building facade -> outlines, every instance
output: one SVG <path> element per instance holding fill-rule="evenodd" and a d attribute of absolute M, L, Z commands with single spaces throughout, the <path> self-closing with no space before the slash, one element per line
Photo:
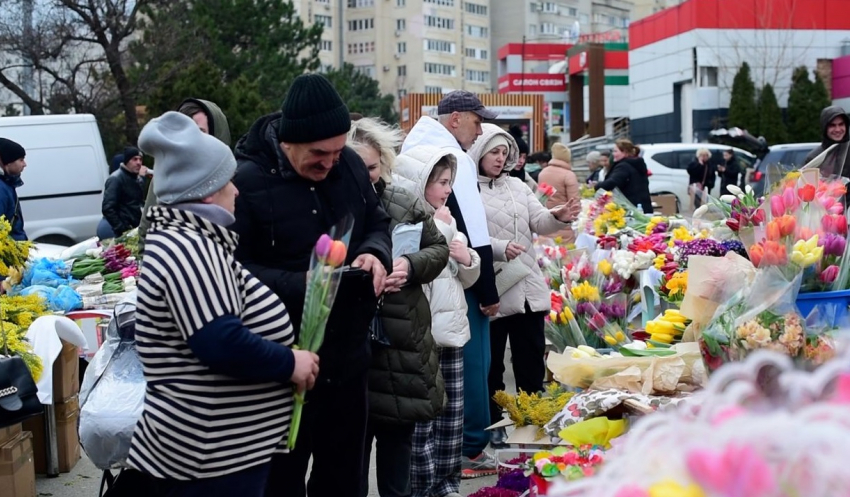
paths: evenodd
<path fill-rule="evenodd" d="M 631 132 L 635 140 L 642 143 L 663 142 L 696 142 L 706 140 L 710 129 L 725 127 L 734 76 L 744 60 L 751 66 L 753 79 L 757 90 L 769 82 L 775 89 L 780 107 L 786 107 L 793 68 L 805 65 L 810 71 L 817 68 L 827 86 L 833 80 L 822 69 L 832 67 L 832 60 L 841 57 L 843 42 L 850 37 L 850 17 L 843 15 L 847 2 L 842 0 L 689 0 L 677 6 L 664 10 L 631 24 L 629 32 L 629 73 Z"/>
<path fill-rule="evenodd" d="M 344 63 L 350 63 L 359 71 L 377 80 L 383 93 L 393 94 L 399 99 L 408 93 L 444 93 L 457 89 L 463 89 L 479 93 L 488 93 L 495 90 L 490 60 L 496 55 L 491 51 L 490 0 L 295 0 L 301 18 L 308 23 L 320 22 L 325 26 L 320 55 L 322 67 L 339 67 Z"/>

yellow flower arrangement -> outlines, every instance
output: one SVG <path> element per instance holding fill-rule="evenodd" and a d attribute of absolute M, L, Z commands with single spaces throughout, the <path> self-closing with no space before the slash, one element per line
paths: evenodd
<path fill-rule="evenodd" d="M 28 296 L 14 296 L 4 295 L 0 296 L 0 316 L 2 316 L 2 326 L 3 332 L 0 332 L 0 353 L 4 353 L 7 346 L 10 354 L 21 357 L 29 369 L 35 381 L 39 379 L 43 370 L 43 366 L 39 357 L 33 353 L 31 346 L 25 339 L 26 332 L 34 320 L 38 317 L 48 314 L 47 308 L 42 298 L 36 294 Z"/>
<path fill-rule="evenodd" d="M 657 226 L 667 220 L 661 216 L 654 216 L 650 218 L 650 219 L 645 230 L 645 235 L 651 235 Z"/>
<path fill-rule="evenodd" d="M 673 273 L 673 274 L 665 284 L 669 291 L 668 296 L 670 298 L 683 297 L 687 290 L 688 278 L 687 271 Z"/>
<path fill-rule="evenodd" d="M 594 220 L 594 229 L 596 236 L 615 233 L 626 226 L 626 211 L 615 203 L 610 202 L 605 205 L 602 213 Z"/>
<path fill-rule="evenodd" d="M 551 383 L 546 388 L 545 393 L 536 392 L 532 393 L 521 392 L 517 395 L 511 395 L 504 391 L 497 391 L 493 398 L 498 405 L 506 410 L 510 418 L 517 427 L 532 425 L 540 427 L 539 435 L 542 435 L 542 427 L 554 418 L 564 407 L 574 394 L 564 390 L 556 383 Z"/>
<path fill-rule="evenodd" d="M 598 288 L 585 281 L 581 282 L 583 283 L 573 286 L 570 290 L 572 296 L 579 301 L 588 302 L 595 302 L 600 300 L 600 296 Z"/>
<path fill-rule="evenodd" d="M 30 241 L 20 242 L 13 239 L 9 236 L 11 230 L 11 226 L 4 216 L 0 216 L 0 276 L 7 277 L 12 269 L 18 270 L 26 264 L 32 244 Z"/>
<path fill-rule="evenodd" d="M 681 226 L 674 229 L 671 234 L 671 238 L 669 242 L 669 246 L 674 246 L 676 241 L 686 242 L 691 241 L 695 238 L 688 229 L 687 227 Z"/>
<path fill-rule="evenodd" d="M 666 255 L 666 254 L 661 253 L 663 254 L 658 255 L 653 261 L 653 265 L 656 269 L 661 270 L 666 263 L 667 262 Z"/>

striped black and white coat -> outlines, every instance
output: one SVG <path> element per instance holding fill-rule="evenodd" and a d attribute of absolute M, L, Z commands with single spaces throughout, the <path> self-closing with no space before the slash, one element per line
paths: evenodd
<path fill-rule="evenodd" d="M 136 343 L 147 383 L 143 414 L 135 429 L 128 462 L 133 467 L 154 477 L 183 480 L 222 476 L 268 462 L 275 451 L 283 451 L 288 434 L 294 395 L 288 377 L 270 381 L 259 371 L 251 371 L 251 358 L 231 357 L 244 370 L 226 374 L 198 358 L 194 335 L 215 336 L 217 323 L 238 318 L 242 326 L 263 339 L 288 347 L 293 341 L 292 327 L 285 307 L 277 296 L 241 266 L 234 256 L 238 235 L 191 212 L 162 206 L 151 208 L 147 217 L 153 222 L 147 236 L 143 267 L 138 284 Z M 217 356 L 226 362 L 229 358 L 226 343 Z"/>

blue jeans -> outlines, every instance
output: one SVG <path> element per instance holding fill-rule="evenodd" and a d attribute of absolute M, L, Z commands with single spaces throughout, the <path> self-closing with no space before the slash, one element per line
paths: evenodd
<path fill-rule="evenodd" d="M 96 230 L 96 234 L 99 239 L 104 240 L 114 238 L 116 236 L 111 226 L 108 221 L 104 218 L 102 218 L 99 223 Z"/>
<path fill-rule="evenodd" d="M 489 392 L 488 381 L 491 359 L 490 336 L 490 319 L 481 313 L 478 301 L 471 291 L 465 291 L 468 308 L 467 315 L 470 327 L 471 337 L 463 349 L 464 375 L 464 400 L 463 455 L 472 458 L 476 457 L 485 449 L 489 442 L 489 434 L 486 429 L 490 424 Z"/>

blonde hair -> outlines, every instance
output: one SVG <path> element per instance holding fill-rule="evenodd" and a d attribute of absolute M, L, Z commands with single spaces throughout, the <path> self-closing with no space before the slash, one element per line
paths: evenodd
<path fill-rule="evenodd" d="M 707 148 L 699 148 L 696 153 L 696 157 L 699 158 L 704 155 L 706 155 L 710 158 L 712 154 Z"/>
<path fill-rule="evenodd" d="M 404 132 L 397 126 L 388 124 L 376 118 L 366 117 L 352 122 L 348 135 L 348 145 L 356 149 L 365 146 L 371 147 L 379 153 L 380 159 L 380 177 L 387 183 L 391 183 L 391 175 L 397 153 L 404 139 Z"/>

